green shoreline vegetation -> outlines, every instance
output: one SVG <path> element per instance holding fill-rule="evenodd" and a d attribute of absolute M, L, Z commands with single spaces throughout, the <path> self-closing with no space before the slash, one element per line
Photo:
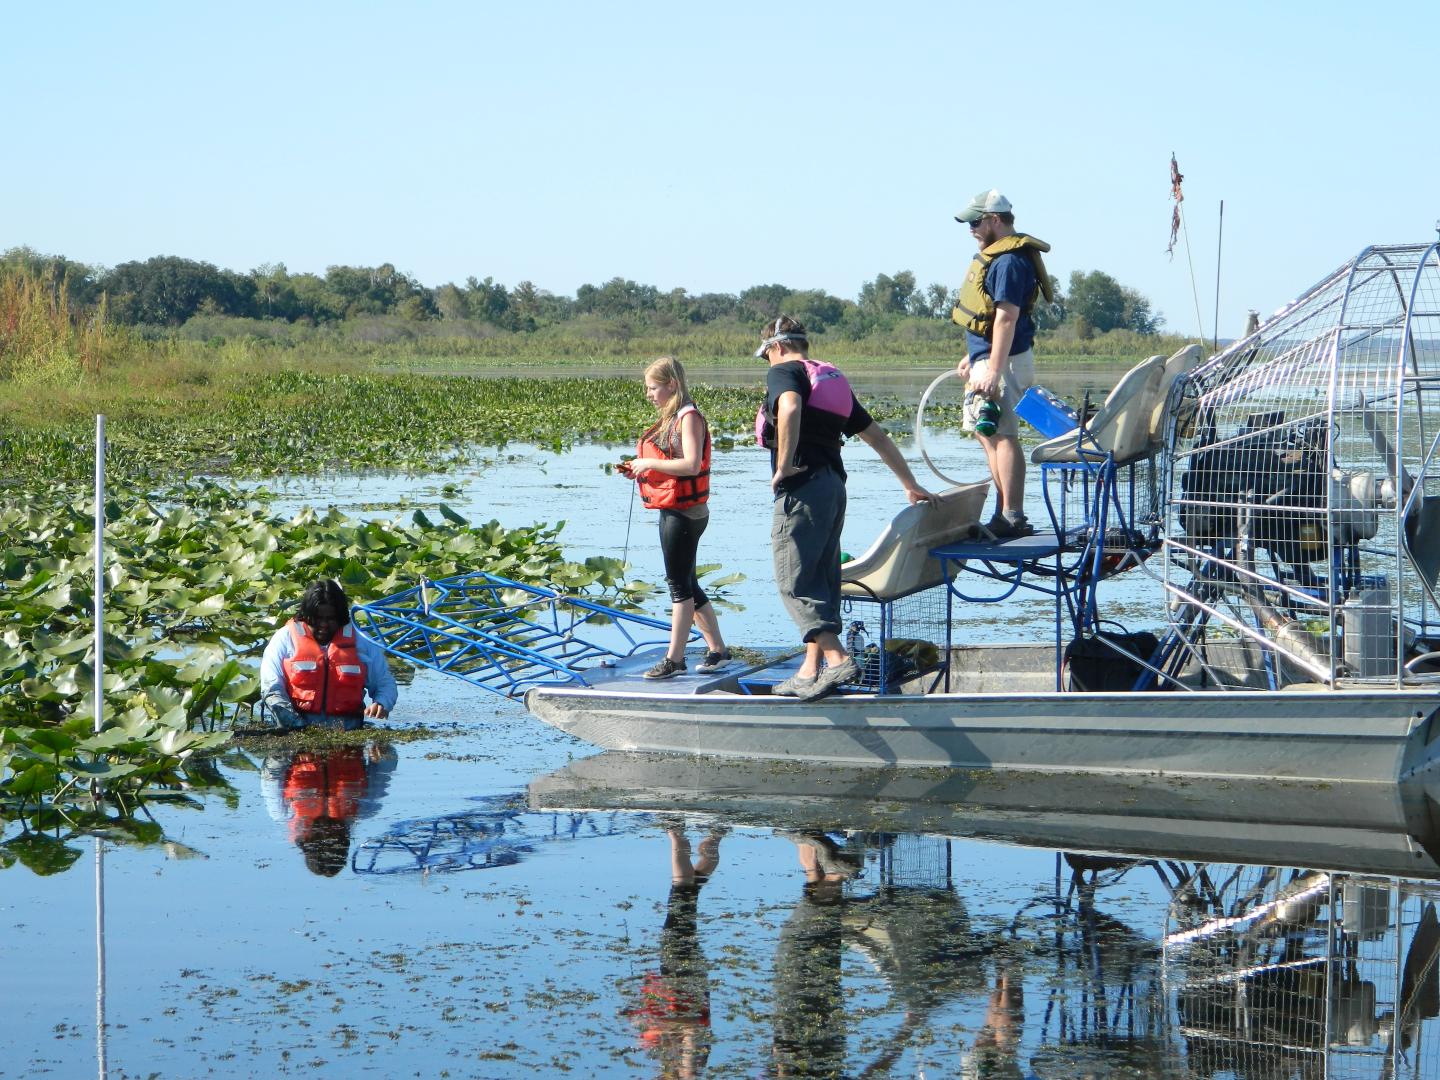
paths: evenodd
<path fill-rule="evenodd" d="M 518 529 L 469 522 L 447 509 L 402 521 L 361 523 L 335 511 L 274 516 L 263 491 L 240 492 L 234 479 L 340 470 L 438 471 L 512 442 L 562 448 L 583 441 L 628 442 L 651 414 L 634 381 L 644 361 L 671 352 L 697 368 L 749 366 L 755 320 L 732 311 L 707 322 L 666 322 L 656 315 L 573 313 L 545 325 L 517 325 L 427 314 L 411 282 L 408 310 L 354 310 L 318 323 L 227 314 L 213 302 L 171 325 L 137 321 L 138 293 L 95 293 L 96 275 L 63 260 L 42 262 L 11 252 L 0 258 L 0 475 L 8 492 L 0 521 L 4 549 L 0 586 L 0 820 L 22 821 L 22 836 L 0 845 L 0 864 L 45 861 L 24 846 L 61 819 L 102 821 L 95 791 L 123 804 L 214 785 L 200 761 L 227 741 L 226 723 L 247 715 L 258 688 L 252 663 L 259 646 L 314 576 L 337 576 L 358 601 L 382 595 L 419 578 L 481 568 L 635 605 L 649 594 L 615 560 L 568 561 L 557 537 L 563 523 Z M 865 322 L 867 307 L 846 305 L 817 339 L 817 352 L 846 365 L 949 366 L 961 354 L 960 333 L 942 319 L 893 310 Z M 95 413 L 108 416 L 106 731 L 90 732 L 93 502 L 90 490 Z M 1152 333 L 1114 329 L 1089 336 L 1050 334 L 1039 346 L 1042 364 L 1122 367 L 1175 343 Z M 756 365 L 754 388 L 707 386 L 700 392 L 721 444 L 749 428 L 763 374 Z M 879 402 L 873 411 L 886 423 L 908 419 L 913 402 Z M 820 303 L 776 286 L 749 302 Z M 504 289 L 474 281 L 460 296 L 469 306 Z M 576 380 L 566 369 L 615 367 L 617 376 Z M 861 297 L 906 290 L 882 274 Z"/>

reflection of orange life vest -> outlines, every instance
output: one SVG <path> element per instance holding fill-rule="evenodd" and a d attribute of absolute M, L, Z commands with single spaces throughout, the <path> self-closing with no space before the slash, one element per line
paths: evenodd
<path fill-rule="evenodd" d="M 647 972 L 643 979 L 639 1003 L 628 1011 L 636 1025 L 641 1028 L 641 1039 L 649 1044 L 659 1040 L 667 1023 L 677 1022 L 710 1026 L 709 992 L 703 992 L 703 996 L 690 991 L 659 972 Z"/>
<path fill-rule="evenodd" d="M 693 404 L 687 404 L 680 409 L 670 423 L 662 430 L 652 430 L 643 435 L 637 445 L 637 457 L 676 459 L 683 456 L 681 420 L 691 410 L 700 417 L 704 438 L 699 472 L 693 477 L 682 477 L 650 470 L 638 481 L 643 503 L 647 508 L 681 510 L 703 504 L 708 500 L 711 459 L 711 440 L 705 420 Z"/>
<path fill-rule="evenodd" d="M 292 838 L 298 840 L 308 836 L 318 818 L 325 817 L 340 821 L 352 820 L 359 812 L 359 800 L 367 790 L 368 778 L 361 752 L 353 747 L 315 757 L 305 755 L 297 758 L 290 766 L 284 783 L 283 794 L 294 815 L 290 823 Z"/>
<path fill-rule="evenodd" d="M 357 653 L 353 626 L 347 624 L 324 649 L 316 642 L 309 626 L 292 618 L 287 624 L 295 654 L 281 662 L 287 691 L 297 710 L 305 713 L 353 716 L 363 713 L 367 670 Z"/>

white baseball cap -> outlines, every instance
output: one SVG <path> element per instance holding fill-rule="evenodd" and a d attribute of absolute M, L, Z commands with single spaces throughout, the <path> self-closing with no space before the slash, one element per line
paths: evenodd
<path fill-rule="evenodd" d="M 969 224 L 975 222 L 986 213 L 1002 213 L 1012 211 L 1012 203 L 997 189 L 993 188 L 987 191 L 978 193 L 962 211 L 954 216 L 958 222 Z"/>

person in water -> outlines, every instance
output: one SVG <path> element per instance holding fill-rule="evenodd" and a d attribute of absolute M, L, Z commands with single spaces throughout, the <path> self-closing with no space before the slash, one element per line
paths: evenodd
<path fill-rule="evenodd" d="M 842 374 L 833 366 L 810 361 L 805 326 L 783 314 L 765 325 L 755 357 L 768 361 L 766 400 L 757 419 L 757 440 L 771 451 L 773 507 L 772 550 L 777 586 L 786 609 L 802 634 L 806 654 L 796 674 L 774 687 L 773 694 L 812 700 L 860 678 L 860 668 L 841 644 L 841 536 L 846 514 L 846 475 L 840 450 L 846 437 L 857 436 L 871 447 L 899 480 L 911 505 L 933 498 L 920 486 L 895 443 L 859 402 Z"/>
<path fill-rule="evenodd" d="M 294 617 L 273 634 L 263 653 L 260 673 L 261 701 L 279 728 L 292 729 L 316 724 L 352 730 L 360 727 L 365 719 L 386 718 L 397 702 L 397 686 L 380 647 L 358 635 L 350 619 L 349 601 L 342 587 L 334 580 L 320 579 L 307 586 Z"/>
<path fill-rule="evenodd" d="M 711 441 L 706 421 L 690 397 L 683 366 L 673 357 L 661 357 L 648 366 L 644 374 L 645 395 L 657 411 L 657 419 L 640 435 L 635 458 L 616 467 L 621 474 L 636 481 L 645 507 L 658 510 L 660 544 L 672 605 L 672 629 L 667 655 L 644 674 L 648 680 L 669 679 L 687 671 L 685 650 L 692 624 L 698 625 L 708 650 L 696 670 L 703 674 L 722 670 L 731 660 L 712 604 L 698 582 L 696 572 L 698 543 L 708 524 Z"/>

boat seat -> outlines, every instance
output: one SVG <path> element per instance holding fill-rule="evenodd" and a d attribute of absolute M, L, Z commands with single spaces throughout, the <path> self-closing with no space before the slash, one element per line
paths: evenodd
<path fill-rule="evenodd" d="M 1199 346 L 1191 343 L 1167 358 L 1160 355 L 1151 356 L 1125 373 L 1083 429 L 1076 429 L 1047 441 L 1034 449 L 1030 458 L 1035 464 L 1076 463 L 1088 458 L 1081 451 L 1112 453 L 1117 464 L 1124 464 L 1153 455 L 1160 449 L 1169 394 L 1175 380 L 1195 366 L 1202 354 Z"/>
<path fill-rule="evenodd" d="M 944 573 L 941 562 L 930 554 L 931 550 L 966 538 L 979 522 L 989 488 L 988 480 L 949 488 L 939 494 L 934 502 L 909 506 L 899 512 L 864 554 L 841 566 L 842 594 L 847 597 L 889 602 L 943 583 Z"/>

